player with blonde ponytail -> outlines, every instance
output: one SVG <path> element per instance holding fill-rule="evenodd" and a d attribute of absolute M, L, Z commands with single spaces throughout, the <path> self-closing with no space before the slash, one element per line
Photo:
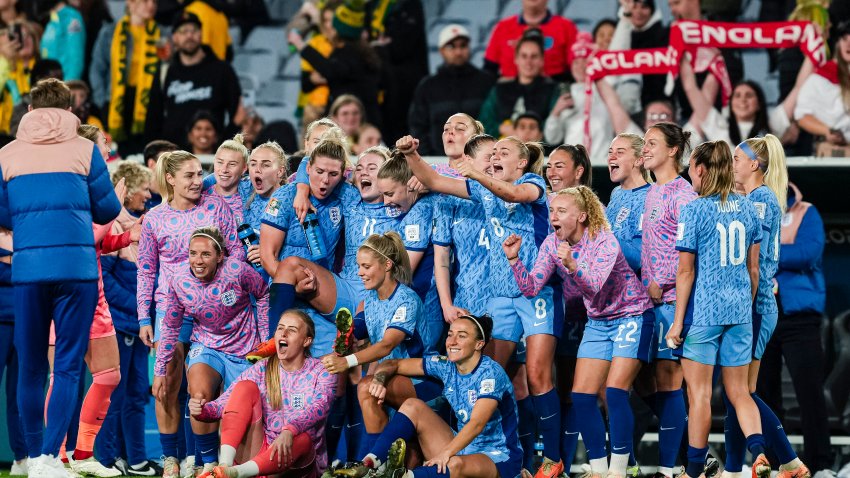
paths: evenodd
<path fill-rule="evenodd" d="M 777 417 L 767 404 L 755 393 L 761 358 L 777 324 L 779 310 L 773 290 L 774 277 L 777 273 L 779 261 L 781 220 L 787 205 L 788 176 L 784 151 L 779 138 L 768 133 L 764 138 L 750 138 L 739 144 L 735 150 L 733 162 L 734 177 L 737 189 L 745 193 L 754 206 L 762 227 L 762 239 L 759 256 L 759 278 L 757 292 L 752 312 L 753 340 L 752 361 L 749 366 L 748 383 L 749 391 L 759 410 L 763 433 L 768 447 L 774 451 L 781 462 L 780 473 L 784 478 L 807 478 L 812 474 L 799 459 L 791 446 Z M 734 409 L 724 394 L 727 407 L 726 430 L 727 457 L 724 474 L 729 478 L 737 478 L 741 473 L 745 452 L 745 442 Z"/>

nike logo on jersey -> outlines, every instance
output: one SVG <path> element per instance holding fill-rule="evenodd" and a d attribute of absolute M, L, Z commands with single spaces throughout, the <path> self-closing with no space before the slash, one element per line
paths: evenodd
<path fill-rule="evenodd" d="M 455 226 L 465 221 L 465 218 L 461 218 L 461 219 L 453 221 L 452 224 L 454 226 Z"/>
<path fill-rule="evenodd" d="M 540 322 L 535 322 L 533 323 L 533 327 L 537 327 L 539 326 L 547 323 L 547 321 L 544 321 Z"/>

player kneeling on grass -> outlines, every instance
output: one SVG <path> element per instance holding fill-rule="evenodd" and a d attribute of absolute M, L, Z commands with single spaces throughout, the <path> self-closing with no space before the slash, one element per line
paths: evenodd
<path fill-rule="evenodd" d="M 325 476 L 405 478 L 478 478 L 513 477 L 519 474 L 522 463 L 522 453 L 518 445 L 516 404 L 510 379 L 499 364 L 482 353 L 493 327 L 492 320 L 487 316 L 478 317 L 466 315 L 458 317 L 451 325 L 446 341 L 447 355 L 386 361 L 378 365 L 369 392 L 380 401 L 385 397 L 387 382 L 395 375 L 414 377 L 432 377 L 442 382 L 444 394 L 458 420 L 456 432 L 421 400 L 414 398 L 406 399 L 390 421 L 362 462 L 329 471 Z M 405 470 L 404 461 L 407 441 L 417 438 L 425 460 L 421 466 Z"/>
<path fill-rule="evenodd" d="M 274 334 L 278 353 L 257 363 L 245 372 L 215 402 L 192 398 L 189 402 L 190 413 L 198 421 L 221 421 L 221 446 L 218 464 L 211 473 L 215 478 L 246 478 L 256 476 L 314 477 L 327 466 L 327 454 L 324 436 L 325 422 L 335 394 L 336 378 L 326 371 L 319 360 L 310 356 L 310 347 L 315 337 L 315 327 L 312 320 L 302 311 L 292 309 L 283 313 Z"/>

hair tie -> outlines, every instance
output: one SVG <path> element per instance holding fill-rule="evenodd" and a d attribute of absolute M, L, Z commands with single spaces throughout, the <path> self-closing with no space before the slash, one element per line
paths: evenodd
<path fill-rule="evenodd" d="M 470 315 L 461 315 L 463 316 L 459 316 L 459 318 L 467 319 L 473 322 L 478 328 L 481 334 L 482 338 L 481 340 L 483 340 L 486 342 L 487 339 L 482 326 L 479 322 L 474 316 Z"/>
<path fill-rule="evenodd" d="M 190 241 L 196 237 L 201 236 L 206 237 L 212 240 L 216 248 L 219 252 L 222 252 L 222 247 L 216 239 L 212 236 L 208 234 L 202 232 L 198 232 L 193 234 L 190 238 Z"/>
<path fill-rule="evenodd" d="M 744 141 L 739 144 L 738 147 L 739 148 L 753 161 L 758 161 L 758 157 L 753 151 L 748 144 Z"/>

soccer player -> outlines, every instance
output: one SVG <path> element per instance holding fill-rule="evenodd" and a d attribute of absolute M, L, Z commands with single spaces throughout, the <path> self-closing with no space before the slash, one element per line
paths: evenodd
<path fill-rule="evenodd" d="M 784 152 L 781 142 L 776 136 L 768 134 L 763 138 L 747 139 L 736 147 L 733 159 L 733 169 L 736 188 L 744 192 L 755 208 L 763 233 L 759 256 L 759 282 L 753 309 L 753 348 L 748 377 L 749 392 L 758 407 L 767 446 L 776 453 L 780 461 L 780 474 L 787 478 L 807 478 L 812 475 L 809 470 L 799 459 L 791 446 L 777 417 L 767 404 L 755 393 L 761 358 L 778 321 L 778 308 L 773 290 L 774 277 L 778 271 L 781 221 L 787 202 L 788 179 Z M 745 439 L 738 422 L 734 407 L 724 394 L 727 412 L 726 425 L 726 448 L 727 452 L 724 473 L 724 478 L 740 478 L 746 447 Z"/>
<path fill-rule="evenodd" d="M 589 319 L 579 349 L 571 397 L 577 418 L 577 427 L 585 442 L 593 476 L 603 477 L 609 474 L 604 422 L 597 406 L 597 394 L 603 384 L 607 384 L 606 392 L 611 440 L 611 461 L 610 476 L 625 477 L 628 458 L 632 449 L 633 417 L 629 403 L 629 389 L 642 364 L 649 362 L 654 320 L 651 303 L 636 275 L 628 265 L 608 224 L 602 204 L 588 186 L 563 189 L 550 201 L 550 219 L 555 232 L 546 238 L 530 272 L 519 258 L 522 240 L 518 235 L 510 235 L 503 244 L 503 250 L 511 266 L 515 280 L 526 297 L 534 297 L 555 272 L 564 279 L 565 287 L 575 287 L 583 297 Z"/>
<path fill-rule="evenodd" d="M 734 182 L 731 151 L 724 141 L 713 141 L 700 144 L 691 154 L 689 172 L 699 197 L 682 208 L 678 223 L 676 247 L 679 252 L 679 264 L 677 269 L 675 319 L 666 336 L 666 344 L 681 357 L 681 364 L 688 387 L 689 410 L 688 417 L 688 461 L 684 476 L 692 478 L 703 474 L 708 449 L 707 442 L 711 424 L 712 375 L 716 364 L 720 365 L 726 394 L 736 412 L 746 440 L 746 446 L 755 458 L 753 465 L 753 478 L 766 478 L 770 476 L 770 465 L 764 454 L 765 442 L 762 432 L 759 410 L 749 393 L 748 376 L 753 340 L 752 303 L 757 294 L 759 269 L 758 263 L 761 235 L 761 225 L 754 207 L 746 198 L 734 192 Z"/>
<path fill-rule="evenodd" d="M 535 299 L 523 297 L 510 271 L 504 254 L 495 247 L 511 234 L 519 234 L 525 241 L 520 253 L 526 262 L 532 263 L 539 245 L 550 232 L 546 209 L 545 184 L 540 174 L 543 160 L 543 150 L 537 143 L 523 143 L 512 136 L 496 142 L 492 161 L 493 177 L 488 176 L 465 163 L 459 165 L 459 171 L 468 179 L 462 180 L 441 176 L 428 166 L 417 153 L 418 140 L 407 135 L 399 140 L 396 145 L 404 155 L 411 169 L 420 181 L 432 191 L 452 195 L 482 204 L 489 227 L 488 236 L 491 246 L 489 254 L 491 300 L 487 307 L 494 320 L 494 354 L 496 361 L 505 366 L 514 351 L 521 336 L 525 336 L 527 348 L 527 364 L 528 382 L 534 406 L 538 413 L 538 429 L 542 435 L 547 460 L 538 472 L 538 476 L 556 476 L 563 471 L 560 455 L 560 403 L 552 379 L 552 365 L 556 341 L 555 310 L 552 287 L 544 287 Z"/>
<path fill-rule="evenodd" d="M 315 476 L 327 467 L 327 453 L 324 436 L 325 421 L 335 393 L 336 378 L 325 370 L 319 360 L 311 356 L 310 350 L 315 334 L 313 320 L 301 310 L 284 311 L 274 335 L 278 348 L 275 355 L 259 362 L 247 370 L 213 402 L 193 397 L 189 402 L 190 413 L 198 421 L 221 421 L 221 447 L 218 465 L 210 473 L 216 478 L 247 478 L 255 476 L 273 476 L 290 471 L 295 476 Z"/>
<path fill-rule="evenodd" d="M 163 324 L 154 370 L 153 394 L 161 402 L 166 398 L 167 365 L 172 359 L 184 316 L 193 319 L 193 329 L 187 363 L 188 392 L 194 398 L 212 399 L 221 388 L 228 388 L 233 381 L 250 366 L 243 356 L 267 335 L 268 287 L 264 280 L 254 268 L 238 258 L 226 257 L 223 237 L 216 227 L 203 227 L 194 231 L 189 240 L 189 267 L 180 269 L 170 278 L 166 312 L 162 320 Z M 201 461 L 208 472 L 217 460 L 218 432 L 216 425 L 193 422 L 192 426 Z M 252 296 L 256 302 L 256 316 L 252 304 Z"/>
<path fill-rule="evenodd" d="M 252 188 L 243 206 L 243 221 L 251 226 L 256 234 L 260 233 L 262 215 L 272 195 L 284 182 L 286 175 L 286 154 L 276 141 L 269 141 L 257 146 L 251 152 L 248 163 L 248 179 Z M 249 250 L 249 263 L 253 259 Z"/>
<path fill-rule="evenodd" d="M 590 186 L 592 182 L 592 169 L 587 151 L 583 145 L 579 144 L 574 145 L 564 144 L 554 149 L 549 156 L 548 164 L 545 170 L 545 175 L 550 188 L 550 196 L 563 189 L 580 185 Z"/>
<path fill-rule="evenodd" d="M 219 146 L 215 153 L 213 169 L 213 174 L 204 179 L 204 194 L 212 194 L 217 195 L 224 199 L 233 212 L 237 226 L 242 224 L 244 216 L 243 208 L 252 190 L 252 184 L 250 180 L 244 177 L 248 164 L 249 152 L 245 145 L 242 134 L 236 134 L 233 138 L 225 141 Z"/>
<path fill-rule="evenodd" d="M 159 342 L 168 299 L 170 281 L 188 262 L 190 236 L 197 228 L 214 225 L 221 231 L 229 257 L 244 261 L 245 252 L 236 235 L 235 219 L 229 206 L 218 196 L 202 194 L 202 170 L 200 162 L 195 156 L 185 151 L 162 153 L 157 162 L 156 178 L 164 197 L 163 203 L 148 212 L 145 218 L 139 243 L 137 304 L 141 338 L 150 348 Z M 177 395 L 182 379 L 183 364 L 192 331 L 191 317 L 184 317 L 172 359 L 167 366 L 164 397 L 155 403 L 160 437 L 164 455 L 163 478 L 174 478 L 179 474 L 178 449 L 178 429 L 182 419 L 181 406 Z M 152 301 L 156 304 L 156 331 L 152 328 L 150 313 Z"/>
<path fill-rule="evenodd" d="M 649 172 L 644 168 L 644 161 L 641 152 L 644 146 L 643 138 L 635 134 L 621 133 L 612 141 L 608 155 L 608 168 L 611 181 L 618 184 L 611 193 L 606 213 L 612 231 L 620 244 L 623 253 L 631 268 L 636 272 L 640 271 L 642 245 L 639 224 L 644 209 L 646 196 L 650 186 Z"/>
<path fill-rule="evenodd" d="M 668 478 L 672 478 L 677 454 L 681 444 L 687 416 L 682 388 L 682 372 L 676 357 L 663 339 L 672 324 L 676 298 L 676 279 L 675 240 L 679 214 L 682 207 L 696 197 L 692 187 L 680 174 L 683 167 L 682 158 L 689 145 L 690 133 L 684 132 L 677 124 L 662 122 L 651 126 L 645 134 L 642 154 L 645 168 L 655 175 L 656 181 L 647 191 L 643 214 L 639 222 L 642 239 L 641 260 L 641 278 L 655 307 L 657 348 L 654 358 L 655 382 L 643 384 L 645 389 L 655 389 L 656 393 L 645 397 L 647 403 L 654 404 L 653 411 L 659 419 L 659 473 Z"/>
<path fill-rule="evenodd" d="M 370 394 L 380 403 L 386 398 L 395 376 L 430 377 L 443 383 L 443 392 L 457 419 L 456 432 L 420 399 L 408 398 L 401 406 L 362 461 L 335 471 L 335 474 L 356 477 L 364 476 L 371 470 L 379 469 L 375 476 L 402 478 L 479 478 L 496 476 L 513 477 L 519 475 L 522 459 L 516 432 L 517 426 L 516 406 L 510 381 L 502 367 L 482 352 L 490 338 L 493 325 L 491 318 L 466 315 L 458 318 L 451 324 L 446 341 L 447 355 L 384 361 L 378 366 L 369 387 Z M 425 461 L 422 465 L 411 470 L 404 470 L 405 440 L 418 439 Z"/>

